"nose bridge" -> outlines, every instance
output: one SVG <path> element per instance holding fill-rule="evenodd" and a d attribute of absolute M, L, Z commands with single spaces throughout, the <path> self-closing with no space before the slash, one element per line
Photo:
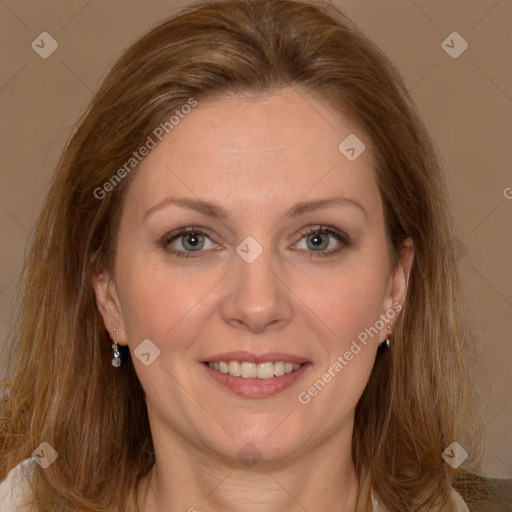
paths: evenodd
<path fill-rule="evenodd" d="M 271 327 L 282 326 L 290 321 L 292 314 L 292 308 L 288 290 L 275 275 L 276 270 L 271 271 L 272 267 L 279 267 L 278 260 L 270 248 L 264 249 L 253 237 L 247 237 L 237 248 L 233 258 L 234 267 L 229 277 L 229 288 L 223 304 L 223 314 L 225 321 L 237 326 L 243 326 L 255 332 L 261 332 Z"/>

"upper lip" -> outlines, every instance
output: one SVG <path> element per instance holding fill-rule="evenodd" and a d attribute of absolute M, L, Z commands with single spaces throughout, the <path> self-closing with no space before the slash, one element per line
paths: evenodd
<path fill-rule="evenodd" d="M 297 364 L 304 364 L 310 362 L 305 358 L 300 356 L 289 354 L 273 352 L 256 354 L 254 353 L 243 351 L 239 351 L 237 352 L 229 352 L 217 354 L 206 358 L 203 362 L 228 362 L 233 361 L 258 363 L 282 361 Z"/>

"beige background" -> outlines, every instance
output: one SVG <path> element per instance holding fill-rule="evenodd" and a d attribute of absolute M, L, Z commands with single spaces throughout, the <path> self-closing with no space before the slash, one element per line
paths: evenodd
<path fill-rule="evenodd" d="M 512 74 L 510 65 L 512 44 L 512 2 L 508 0 L 389 0 L 337 0 L 336 4 L 382 47 L 398 67 L 437 144 L 446 171 L 458 233 L 457 245 L 473 322 L 481 340 L 481 351 L 474 365 L 486 427 L 485 474 L 512 478 L 512 257 L 512 191 L 511 152 Z M 158 21 L 174 13 L 188 2 L 119 0 L 107 2 L 96 0 L 0 0 L 0 100 L 2 112 L 0 213 L 0 355 L 25 244 L 38 213 L 55 163 L 73 124 L 119 52 Z M 48 32 L 58 43 L 58 49 L 45 61 L 30 46 L 42 32 Z M 455 60 L 440 45 L 455 30 L 469 43 L 468 49 Z"/>

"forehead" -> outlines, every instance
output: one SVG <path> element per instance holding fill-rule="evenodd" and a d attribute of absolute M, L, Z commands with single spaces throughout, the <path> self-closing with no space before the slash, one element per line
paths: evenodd
<path fill-rule="evenodd" d="M 198 103 L 144 159 L 138 167 L 129 193 L 132 197 L 130 204 L 143 208 L 169 195 L 183 194 L 222 204 L 233 204 L 242 199 L 245 206 L 272 200 L 288 205 L 289 200 L 305 197 L 310 200 L 340 192 L 367 201 L 375 201 L 378 194 L 374 176 L 370 141 L 355 123 L 305 92 L 291 89 L 285 89 L 271 93 L 239 96 L 231 94 Z M 339 147 L 344 140 L 356 136 L 367 147 L 356 160 L 350 161 Z"/>

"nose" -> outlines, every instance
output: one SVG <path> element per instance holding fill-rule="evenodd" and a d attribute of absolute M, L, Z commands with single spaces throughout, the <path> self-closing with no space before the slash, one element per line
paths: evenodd
<path fill-rule="evenodd" d="M 254 262 L 249 263 L 237 255 L 234 255 L 234 269 L 227 275 L 226 294 L 222 306 L 222 313 L 224 321 L 237 328 L 243 328 L 255 333 L 261 333 L 286 326 L 292 320 L 293 310 L 292 300 L 293 295 L 286 283 L 285 279 L 281 278 L 282 272 L 276 261 L 272 261 L 272 255 L 268 251 L 264 251 Z"/>

